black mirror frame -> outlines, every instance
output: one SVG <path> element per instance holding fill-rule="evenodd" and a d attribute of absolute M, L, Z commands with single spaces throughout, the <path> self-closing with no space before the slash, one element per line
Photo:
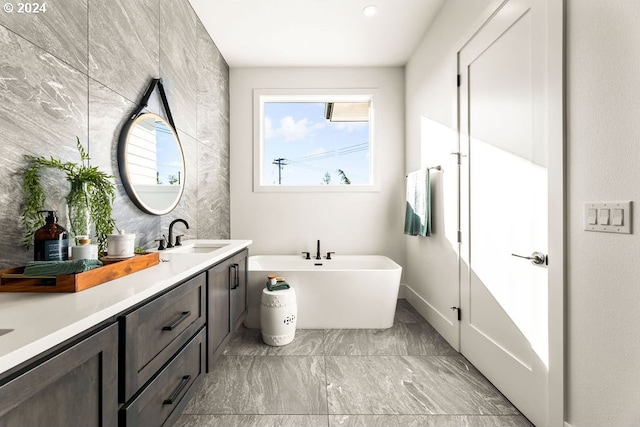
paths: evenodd
<path fill-rule="evenodd" d="M 119 137 L 117 157 L 119 174 L 126 192 L 132 202 L 143 212 L 154 215 L 162 215 L 171 212 L 177 205 L 181 199 L 184 192 L 187 172 L 181 143 L 178 136 L 161 79 L 152 79 L 152 80 L 140 103 L 133 112 L 128 121 L 124 124 Z M 158 210 L 151 208 L 142 202 L 129 179 L 126 160 L 127 156 L 127 145 L 130 130 L 138 118 L 143 115 L 142 110 L 147 107 L 148 100 L 157 86 L 159 91 L 170 128 L 175 137 L 182 154 L 183 169 L 183 173 L 181 189 L 176 201 L 166 209 Z"/>

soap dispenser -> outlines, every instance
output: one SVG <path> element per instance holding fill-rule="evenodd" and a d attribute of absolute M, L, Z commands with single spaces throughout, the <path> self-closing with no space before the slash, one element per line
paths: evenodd
<path fill-rule="evenodd" d="M 46 224 L 34 232 L 34 261 L 62 261 L 68 259 L 68 251 L 69 243 L 67 230 L 57 223 L 58 219 L 56 215 L 56 211 L 48 210 L 43 210 L 38 213 L 48 213 L 46 220 Z"/>

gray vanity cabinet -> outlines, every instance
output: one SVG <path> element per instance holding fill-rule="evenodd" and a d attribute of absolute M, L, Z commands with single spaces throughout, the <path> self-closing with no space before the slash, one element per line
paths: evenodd
<path fill-rule="evenodd" d="M 206 291 L 206 278 L 204 272 L 184 282 L 175 288 L 130 313 L 120 317 L 124 345 L 121 351 L 124 369 L 123 381 L 121 383 L 121 401 L 126 402 L 150 379 L 157 374 L 164 364 L 200 329 L 204 326 L 206 319 L 205 297 Z"/>
<path fill-rule="evenodd" d="M 0 427 L 66 427 L 75 426 L 125 427 L 170 426 L 177 420 L 207 368 L 211 366 L 246 314 L 247 259 L 249 250 L 244 249 L 193 276 L 91 328 L 81 335 L 46 351 L 34 361 L 0 375 Z"/>
<path fill-rule="evenodd" d="M 172 425 L 180 415 L 182 409 L 186 404 L 194 384 L 199 381 L 206 368 L 206 336 L 205 332 L 206 310 L 206 275 L 201 273 L 131 312 L 120 317 L 122 338 L 121 359 L 121 401 L 125 403 L 120 413 L 120 426 L 155 426 Z"/>
<path fill-rule="evenodd" d="M 230 312 L 232 330 L 236 330 L 244 319 L 247 307 L 247 273 L 248 251 L 245 250 L 232 258 L 233 263 L 232 266 L 231 289 L 230 301 L 231 313 Z"/>
<path fill-rule="evenodd" d="M 0 426 L 7 427 L 15 426 L 46 427 L 92 426 L 117 427 L 118 393 L 117 389 L 118 373 L 118 326 L 113 324 L 80 341 L 58 354 L 44 358 L 36 365 L 22 374 L 0 386 Z"/>
<path fill-rule="evenodd" d="M 199 383 L 205 370 L 206 364 L 206 338 L 205 329 L 201 329 L 175 356 L 145 388 L 143 392 L 138 395 L 129 403 L 121 414 L 122 418 L 121 426 L 171 426 L 182 415 L 182 410 L 188 401 L 193 385 Z"/>
<path fill-rule="evenodd" d="M 214 266 L 207 271 L 208 298 L 207 307 L 208 313 L 207 317 L 208 349 L 207 353 L 208 363 L 208 371 L 210 371 L 213 362 L 222 350 L 223 344 L 230 331 L 230 307 L 229 303 L 230 293 L 230 287 L 229 280 L 232 261 L 228 259 Z"/>
<path fill-rule="evenodd" d="M 208 301 L 207 305 L 208 311 L 207 323 L 208 333 L 208 371 L 210 371 L 213 364 L 220 354 L 231 336 L 232 331 L 238 327 L 246 313 L 247 256 L 249 251 L 246 249 L 217 264 L 207 271 L 208 291 Z"/>

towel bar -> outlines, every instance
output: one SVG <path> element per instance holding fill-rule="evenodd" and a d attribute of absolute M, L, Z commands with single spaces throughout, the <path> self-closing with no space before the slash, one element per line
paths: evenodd
<path fill-rule="evenodd" d="M 428 170 L 436 170 L 441 171 L 442 169 L 441 165 L 438 165 L 429 167 L 425 168 Z M 408 175 L 405 175 L 405 177 L 408 177 Z"/>

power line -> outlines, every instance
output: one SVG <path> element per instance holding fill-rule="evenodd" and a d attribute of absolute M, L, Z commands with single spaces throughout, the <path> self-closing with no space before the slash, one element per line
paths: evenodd
<path fill-rule="evenodd" d="M 369 149 L 369 142 L 353 145 L 326 152 L 314 154 L 306 156 L 291 160 L 291 162 L 295 162 L 298 163 L 311 161 L 320 160 L 331 157 L 335 157 L 354 153 L 356 152 L 365 151 Z"/>
<path fill-rule="evenodd" d="M 293 160 L 296 161 L 302 161 L 313 160 L 319 157 L 327 157 L 340 155 L 347 154 L 358 151 L 363 151 L 368 149 L 368 142 L 364 142 L 366 143 L 362 143 L 350 146 L 344 147 L 326 152 L 318 153 L 304 156 Z"/>
<path fill-rule="evenodd" d="M 346 155 L 362 151 L 368 151 L 370 143 L 366 142 L 344 147 L 326 152 L 309 155 L 295 159 L 277 158 L 272 161 L 272 164 L 278 166 L 278 184 L 282 185 L 282 170 L 285 165 L 291 165 L 305 168 L 313 170 L 313 167 L 309 166 L 305 163 Z"/>

